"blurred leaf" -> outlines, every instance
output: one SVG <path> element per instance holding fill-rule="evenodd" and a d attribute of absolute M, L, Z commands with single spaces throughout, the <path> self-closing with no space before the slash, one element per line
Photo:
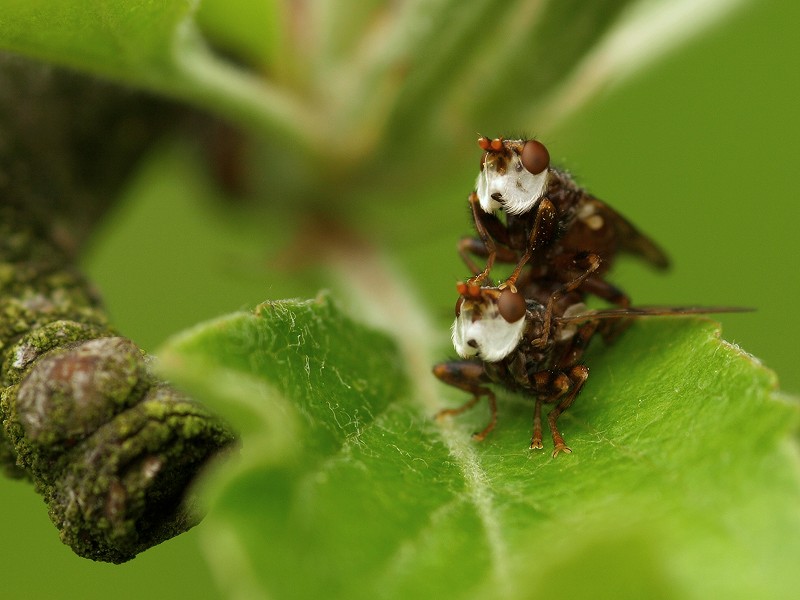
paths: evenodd
<path fill-rule="evenodd" d="M 561 80 L 549 95 L 544 106 L 534 106 L 527 119 L 535 115 L 550 128 L 608 88 L 618 84 L 640 70 L 652 65 L 670 51 L 679 47 L 711 25 L 722 21 L 744 5 L 748 4 L 749 0 L 710 0 L 700 3 L 690 0 L 641 0 L 632 4 L 609 29 L 601 39 L 589 49 L 571 69 L 569 75 Z"/>
<path fill-rule="evenodd" d="M 483 3 L 485 13 L 477 15 L 476 23 L 467 23 L 462 28 L 461 45 L 437 43 L 437 53 L 432 49 L 428 52 L 435 57 L 443 54 L 441 60 L 448 66 L 439 69 L 419 92 L 428 98 L 428 104 L 433 104 L 441 78 L 454 79 L 446 88 L 451 94 L 441 105 L 446 114 L 454 108 L 483 132 L 508 131 L 515 136 L 519 133 L 515 128 L 532 126 L 537 121 L 530 119 L 531 108 L 546 98 L 556 85 L 567 77 L 586 53 L 590 51 L 612 26 L 626 7 L 637 3 L 630 0 L 617 0 L 595 3 L 568 0 L 547 5 L 524 1 L 505 4 L 506 10 L 499 11 L 493 3 Z M 437 111 L 434 116 L 442 117 Z"/>
<path fill-rule="evenodd" d="M 194 24 L 194 3 L 187 0 L 130 3 L 120 0 L 65 1 L 54 3 L 41 0 L 12 0 L 4 6 L 0 26 L 0 47 L 47 61 L 107 77 L 168 96 L 180 98 L 205 107 L 212 112 L 227 116 L 239 124 L 274 133 L 290 131 L 293 144 L 306 144 L 315 121 L 301 102 L 286 90 L 279 90 L 257 76 L 218 57 L 209 50 Z"/>
<path fill-rule="evenodd" d="M 460 2 L 453 0 L 422 1 L 307 3 L 272 0 L 208 1 L 200 4 L 186 0 L 162 2 L 8 0 L 0 17 L 0 47 L 189 101 L 276 143 L 272 153 L 279 157 L 291 149 L 289 164 L 311 156 L 322 159 L 308 172 L 287 176 L 285 164 L 266 157 L 259 162 L 290 181 L 315 178 L 317 191 L 330 189 L 330 182 L 364 178 L 362 167 L 383 150 L 419 165 L 430 164 L 430 154 L 407 151 L 423 142 L 434 152 L 433 142 L 446 152 L 464 145 L 455 142 L 480 130 L 490 135 L 535 125 L 535 111 L 600 43 L 627 9 L 643 0 L 613 0 L 590 4 L 573 0 L 541 4 L 524 0 Z M 600 82 L 612 79 L 624 63 L 601 64 Z M 570 100 L 559 103 L 573 111 L 591 95 L 568 92 Z M 742 0 L 717 0 L 715 11 L 705 11 L 715 18 Z M 637 45 L 636 55 L 649 56 L 646 39 Z M 409 168 L 393 159 L 396 169 Z M 652 37 L 661 45 L 666 35 Z M 585 89 L 597 90 L 597 80 Z"/>
<path fill-rule="evenodd" d="M 169 342 L 161 354 L 165 372 L 240 425 L 245 432 L 243 458 L 220 469 L 208 486 L 213 508 L 205 524 L 208 556 L 224 588 L 234 597 L 427 598 L 641 597 L 642 589 L 665 598 L 790 597 L 800 583 L 795 564 L 800 552 L 798 449 L 788 439 L 797 422 L 797 403 L 774 396 L 774 377 L 742 351 L 719 340 L 716 325 L 702 320 L 669 318 L 636 323 L 614 347 L 593 346 L 586 360 L 593 372 L 578 402 L 562 419 L 562 430 L 575 453 L 557 458 L 527 450 L 531 408 L 530 399 L 508 395 L 501 397 L 499 426 L 486 443 L 472 444 L 468 433 L 485 423 L 483 409 L 441 426 L 429 417 L 444 403 L 418 355 L 402 355 L 388 339 L 353 322 L 324 297 L 315 301 L 266 302 L 253 313 L 237 313 L 195 328 Z"/>
<path fill-rule="evenodd" d="M 102 73 L 125 80 L 159 78 L 167 75 L 170 54 L 175 30 L 190 12 L 191 2 L 185 1 L 129 3 L 116 0 L 101 0 L 48 2 L 44 0 L 7 0 L 3 6 L 3 14 L 0 20 L 0 39 L 4 48 L 53 62 Z"/>
<path fill-rule="evenodd" d="M 198 4 L 197 21 L 202 30 L 213 42 L 215 46 L 236 57 L 245 63 L 256 66 L 263 65 L 271 65 L 274 71 L 274 64 L 287 58 L 280 51 L 287 35 L 282 7 L 286 4 L 273 0 L 204 0 Z"/>

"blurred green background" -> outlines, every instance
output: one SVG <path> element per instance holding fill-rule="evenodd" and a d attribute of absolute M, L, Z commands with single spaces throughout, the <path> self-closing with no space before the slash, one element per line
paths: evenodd
<path fill-rule="evenodd" d="M 800 14 L 794 4 L 771 0 L 754 1 L 719 25 L 594 102 L 544 138 L 555 163 L 567 167 L 584 186 L 624 214 L 666 248 L 673 260 L 673 270 L 664 276 L 632 263 L 621 263 L 613 276 L 639 303 L 726 304 L 756 307 L 756 314 L 722 316 L 725 338 L 741 345 L 779 373 L 783 390 L 800 392 L 800 376 L 794 367 L 794 344 L 800 332 L 793 300 L 800 288 L 793 260 L 800 256 L 800 238 L 793 229 L 799 213 L 794 178 L 800 118 L 797 112 L 799 43 L 787 28 Z M 298 216 L 277 198 L 257 220 L 226 205 L 189 150 L 175 145 L 152 159 L 97 237 L 84 265 L 102 288 L 118 327 L 153 351 L 166 336 L 201 320 L 271 298 L 312 295 L 325 279 L 276 268 L 276 257 L 291 239 Z M 358 212 L 347 217 L 397 261 L 443 326 L 449 322 L 454 281 L 467 275 L 454 250 L 457 238 L 471 230 L 465 199 L 476 176 L 479 151 L 475 146 L 473 159 L 446 166 L 439 179 L 409 175 L 403 181 L 392 181 L 375 197 L 373 189 L 351 192 Z M 461 143 L 473 147 L 476 141 L 470 137 Z"/>
<path fill-rule="evenodd" d="M 723 335 L 777 370 L 782 390 L 800 392 L 800 377 L 793 365 L 799 320 L 792 302 L 800 290 L 794 261 L 800 254 L 795 222 L 798 214 L 794 177 L 800 119 L 798 110 L 800 39 L 795 34 L 800 6 L 780 0 L 757 0 L 633 79 L 593 102 L 557 129 L 542 136 L 556 163 L 568 167 L 582 184 L 615 207 L 667 248 L 675 265 L 668 275 L 655 274 L 637 264 L 621 262 L 613 277 L 641 304 L 730 304 L 757 307 L 757 313 L 721 316 Z M 287 268 L 280 255 L 302 224 L 291 208 L 278 202 L 257 216 L 234 209 L 211 183 L 194 150 L 179 142 L 165 144 L 149 159 L 95 239 L 83 264 L 102 290 L 118 328 L 151 351 L 169 335 L 218 314 L 251 307 L 264 299 L 314 295 L 318 287 L 333 283 L 315 266 Z M 77 557 L 59 543 L 41 502 L 27 484 L 1 479 L 3 542 L 0 546 L 3 598 L 65 598 L 220 597 L 196 543 L 195 531 L 167 543 L 122 566 L 96 565 Z M 457 238 L 471 229 L 464 201 L 477 171 L 479 152 L 475 147 L 473 160 L 449 164 L 438 178 L 422 180 L 412 172 L 375 198 L 367 186 L 350 219 L 356 229 L 379 245 L 407 277 L 441 329 L 443 353 L 454 299 L 453 282 L 467 274 L 454 251 Z"/>

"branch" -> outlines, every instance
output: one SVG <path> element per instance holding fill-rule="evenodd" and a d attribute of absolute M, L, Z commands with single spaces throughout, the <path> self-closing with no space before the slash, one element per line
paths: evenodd
<path fill-rule="evenodd" d="M 63 541 L 82 557 L 118 563 L 193 526 L 202 518 L 186 494 L 190 484 L 209 459 L 234 442 L 233 432 L 208 410 L 153 376 L 147 356 L 131 341 L 118 335 L 109 325 L 98 296 L 73 263 L 74 252 L 124 181 L 134 161 L 165 128 L 166 117 L 176 109 L 103 84 L 36 68 L 13 60 L 0 62 L 0 80 L 3 90 L 0 102 L 3 165 L 0 212 L 0 400 L 0 463 L 10 475 L 29 478 L 46 502 Z"/>

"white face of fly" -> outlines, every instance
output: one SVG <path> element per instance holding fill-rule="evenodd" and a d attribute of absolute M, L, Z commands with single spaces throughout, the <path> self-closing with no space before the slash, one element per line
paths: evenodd
<path fill-rule="evenodd" d="M 462 358 L 470 358 L 475 357 L 488 362 L 498 362 L 510 354 L 518 345 L 522 337 L 525 326 L 525 315 L 514 322 L 510 323 L 500 315 L 496 302 L 491 301 L 481 302 L 473 302 L 465 301 L 462 305 L 461 309 L 452 326 L 452 339 L 456 351 Z"/>
<path fill-rule="evenodd" d="M 536 203 L 547 192 L 549 169 L 545 168 L 542 172 L 535 174 L 528 171 L 523 165 L 521 157 L 517 152 L 511 150 L 501 153 L 487 152 L 476 182 L 476 190 L 482 210 L 489 213 L 502 208 L 508 214 L 519 215 L 532 209 Z"/>

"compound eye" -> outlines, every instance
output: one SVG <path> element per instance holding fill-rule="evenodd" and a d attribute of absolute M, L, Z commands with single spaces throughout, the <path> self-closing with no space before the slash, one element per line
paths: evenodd
<path fill-rule="evenodd" d="M 484 151 L 488 151 L 490 148 L 491 144 L 490 140 L 487 137 L 483 136 L 485 137 L 480 137 L 478 140 L 478 146 Z"/>
<path fill-rule="evenodd" d="M 521 161 L 524 168 L 529 172 L 535 175 L 539 174 L 546 170 L 549 166 L 550 160 L 549 152 L 543 144 L 535 140 L 529 140 L 524 145 L 521 154 Z"/>
<path fill-rule="evenodd" d="M 526 301 L 521 293 L 512 291 L 510 288 L 505 288 L 502 292 L 497 302 L 498 310 L 503 319 L 509 323 L 513 323 L 518 321 L 526 315 Z"/>
<path fill-rule="evenodd" d="M 459 318 L 461 311 L 461 309 L 464 299 L 463 297 L 459 297 L 456 303 L 455 308 L 455 316 Z"/>

